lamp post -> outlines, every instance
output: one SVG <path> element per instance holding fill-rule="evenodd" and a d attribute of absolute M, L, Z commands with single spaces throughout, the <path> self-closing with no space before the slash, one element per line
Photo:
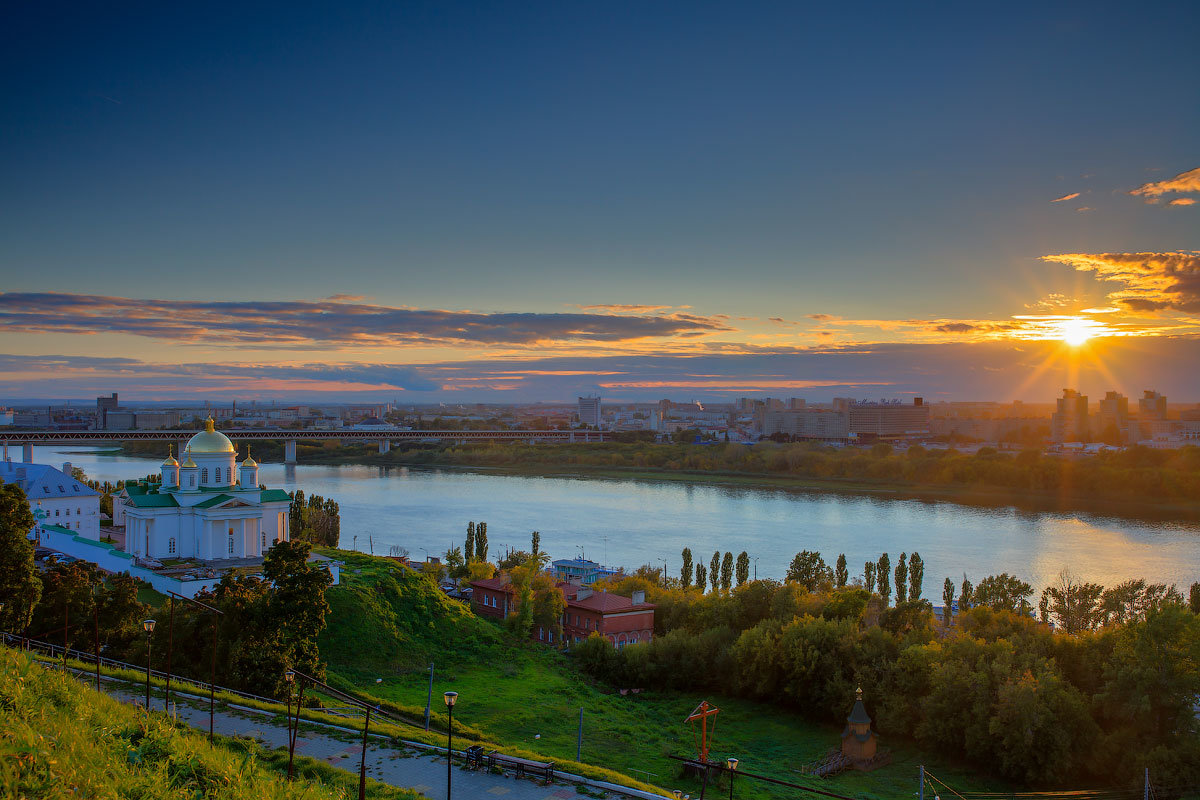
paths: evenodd
<path fill-rule="evenodd" d="M 287 776 L 291 780 L 293 776 L 293 764 L 295 744 L 298 733 L 298 722 L 304 684 L 300 684 L 294 716 L 292 710 L 292 690 L 295 683 L 295 673 L 289 669 L 284 676 L 287 683 L 288 695 L 288 750 L 289 756 Z"/>
<path fill-rule="evenodd" d="M 452 774 L 452 740 L 453 718 L 453 709 L 457 701 L 458 693 L 450 691 L 444 693 L 444 697 L 445 703 L 448 709 L 448 733 L 447 756 L 447 800 L 451 800 Z"/>
<path fill-rule="evenodd" d="M 733 786 L 735 774 L 739 763 L 739 759 L 732 757 L 727 759 L 726 765 L 729 772 L 729 800 L 732 800 L 733 796 Z"/>
<path fill-rule="evenodd" d="M 151 641 L 156 622 L 154 619 L 145 619 L 142 624 L 147 636 L 147 658 L 146 681 L 146 709 L 149 713 L 151 698 L 151 687 L 150 683 L 151 673 Z"/>

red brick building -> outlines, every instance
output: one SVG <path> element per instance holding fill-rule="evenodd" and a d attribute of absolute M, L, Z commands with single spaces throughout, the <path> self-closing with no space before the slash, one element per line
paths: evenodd
<path fill-rule="evenodd" d="M 644 592 L 634 592 L 631 598 L 569 583 L 560 583 L 556 586 L 564 595 L 566 606 L 561 622 L 564 640 L 569 643 L 582 641 L 595 632 L 607 638 L 616 647 L 650 641 L 653 635 L 655 605 L 645 602 Z M 472 581 L 472 607 L 478 615 L 502 619 L 515 611 L 515 589 L 505 576 L 495 578 Z M 533 638 L 550 643 L 556 642 L 555 633 L 536 626 L 532 632 Z"/>

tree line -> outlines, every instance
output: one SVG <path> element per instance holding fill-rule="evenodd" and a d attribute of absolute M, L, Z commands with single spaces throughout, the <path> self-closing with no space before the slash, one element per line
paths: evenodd
<path fill-rule="evenodd" d="M 291 539 L 309 542 L 318 546 L 337 547 L 340 540 L 340 510 L 336 501 L 314 494 L 305 498 L 303 490 L 295 490 L 289 508 L 289 533 Z"/>
<path fill-rule="evenodd" d="M 212 629 L 216 625 L 216 682 L 229 687 L 280 698 L 285 692 L 283 673 L 293 667 L 320 678 L 325 671 L 317 649 L 317 637 L 324 628 L 329 609 L 324 593 L 333 580 L 327 570 L 307 561 L 312 545 L 305 541 L 278 542 L 266 552 L 261 576 L 227 573 L 212 590 L 200 592 L 195 598 L 224 612 L 220 617 L 180 599 L 175 602 L 173 621 L 166 598 L 161 598 L 157 607 L 140 600 L 138 595 L 150 587 L 127 574 L 104 575 L 92 564 L 82 561 L 54 565 L 39 575 L 34 559 L 34 544 L 27 536 L 36 524 L 23 491 L 14 484 L 0 483 L 0 629 L 91 653 L 98 645 L 102 656 L 141 665 L 146 663 L 146 636 L 141 621 L 155 617 L 156 667 L 166 666 L 161 648 L 169 635 L 174 640 L 172 673 L 208 681 L 214 651 Z"/>
<path fill-rule="evenodd" d="M 1200 742 L 1192 706 L 1200 691 L 1200 584 L 1193 584 L 1187 600 L 1172 588 L 1136 580 L 1100 590 L 1098 604 L 1087 604 L 1097 591 L 1067 574 L 1047 591 L 1043 619 L 1055 624 L 1056 631 L 1030 616 L 1032 588 L 1017 576 L 1003 574 L 943 583 L 944 599 L 950 585 L 960 604 L 951 626 L 935 618 L 930 600 L 922 598 L 923 564 L 917 553 L 892 561 L 883 555 L 864 566 L 864 574 L 849 580 L 839 564 L 830 570 L 818 553 L 803 551 L 792 561 L 785 581 L 749 580 L 728 590 L 701 591 L 648 566 L 602 587 L 624 594 L 641 588 L 656 606 L 654 639 L 618 650 L 597 636 L 573 648 L 579 666 L 593 677 L 617 686 L 728 693 L 786 705 L 813 719 L 834 722 L 844 719 L 861 685 L 880 733 L 903 736 L 1014 780 L 1041 786 L 1083 782 L 1116 784 L 1136 779 L 1146 766 L 1167 785 L 1200 783 Z"/>

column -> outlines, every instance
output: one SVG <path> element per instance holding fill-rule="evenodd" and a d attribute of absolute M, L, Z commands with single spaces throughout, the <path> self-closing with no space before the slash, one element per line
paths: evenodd
<path fill-rule="evenodd" d="M 296 440 L 285 440 L 285 463 L 294 465 L 297 461 L 296 454 Z"/>
<path fill-rule="evenodd" d="M 387 454 L 390 450 L 390 441 L 384 440 L 379 442 L 378 448 L 380 454 Z"/>
<path fill-rule="evenodd" d="M 22 455 L 22 461 L 25 463 L 33 463 L 33 446 L 32 442 L 25 442 L 22 446 L 23 450 Z"/>

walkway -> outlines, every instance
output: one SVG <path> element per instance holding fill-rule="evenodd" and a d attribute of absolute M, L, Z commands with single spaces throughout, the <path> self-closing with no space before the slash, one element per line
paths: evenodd
<path fill-rule="evenodd" d="M 368 743 L 366 774 L 378 781 L 414 790 L 436 800 L 447 797 L 445 757 L 394 745 L 389 740 L 371 737 Z M 485 771 L 471 771 L 455 767 L 453 777 L 453 800 L 472 800 L 490 798 L 508 800 L 564 800 L 581 797 L 571 784 L 543 786 L 538 781 L 498 776 Z M 302 721 L 295 752 L 354 773 L 359 771 L 362 733 L 329 729 Z M 253 738 L 269 748 L 287 747 L 286 724 L 267 712 L 218 706 L 215 716 L 215 729 L 219 734 Z M 209 712 L 207 700 L 192 700 L 172 692 L 174 710 L 180 720 L 207 733 Z M 142 704 L 146 695 L 129 685 L 105 677 L 101 685 L 107 693 L 126 702 Z M 156 687 L 151 708 L 161 709 L 162 691 Z M 591 790 L 598 796 L 616 797 L 618 795 Z"/>

